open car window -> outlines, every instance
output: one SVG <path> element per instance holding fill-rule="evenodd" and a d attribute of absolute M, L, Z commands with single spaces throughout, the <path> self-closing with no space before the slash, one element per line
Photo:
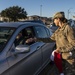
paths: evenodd
<path fill-rule="evenodd" d="M 17 36 L 16 37 L 15 42 L 14 40 L 15 46 L 22 45 L 30 45 L 34 43 L 35 43 L 34 38 L 34 32 L 32 27 L 29 27 L 25 28 L 19 32 Z"/>

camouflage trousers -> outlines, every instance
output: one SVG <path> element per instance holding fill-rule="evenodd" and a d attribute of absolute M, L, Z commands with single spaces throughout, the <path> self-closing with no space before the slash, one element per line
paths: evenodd
<path fill-rule="evenodd" d="M 71 59 L 69 60 L 63 60 L 63 66 L 64 74 L 67 75 L 75 75 L 75 59 Z"/>
<path fill-rule="evenodd" d="M 63 66 L 64 74 L 67 75 L 75 75 L 75 49 L 72 53 L 72 56 L 69 55 L 69 53 L 63 53 L 62 56 L 63 62 Z"/>

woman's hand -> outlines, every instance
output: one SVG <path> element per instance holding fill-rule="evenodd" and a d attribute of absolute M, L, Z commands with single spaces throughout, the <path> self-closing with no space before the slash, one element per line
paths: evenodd
<path fill-rule="evenodd" d="M 55 51 L 55 52 L 60 53 L 60 48 L 57 48 Z"/>

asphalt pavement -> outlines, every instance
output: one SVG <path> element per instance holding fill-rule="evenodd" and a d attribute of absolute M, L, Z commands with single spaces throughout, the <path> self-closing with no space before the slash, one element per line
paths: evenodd
<path fill-rule="evenodd" d="M 46 67 L 39 75 L 59 75 L 58 70 L 55 65 L 56 64 L 53 64 L 49 63 Z"/>

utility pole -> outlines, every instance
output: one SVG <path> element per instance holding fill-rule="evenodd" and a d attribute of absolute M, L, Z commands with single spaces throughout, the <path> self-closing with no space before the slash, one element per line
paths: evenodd
<path fill-rule="evenodd" d="M 69 11 L 68 9 L 68 14 L 67 19 L 69 19 Z"/>

